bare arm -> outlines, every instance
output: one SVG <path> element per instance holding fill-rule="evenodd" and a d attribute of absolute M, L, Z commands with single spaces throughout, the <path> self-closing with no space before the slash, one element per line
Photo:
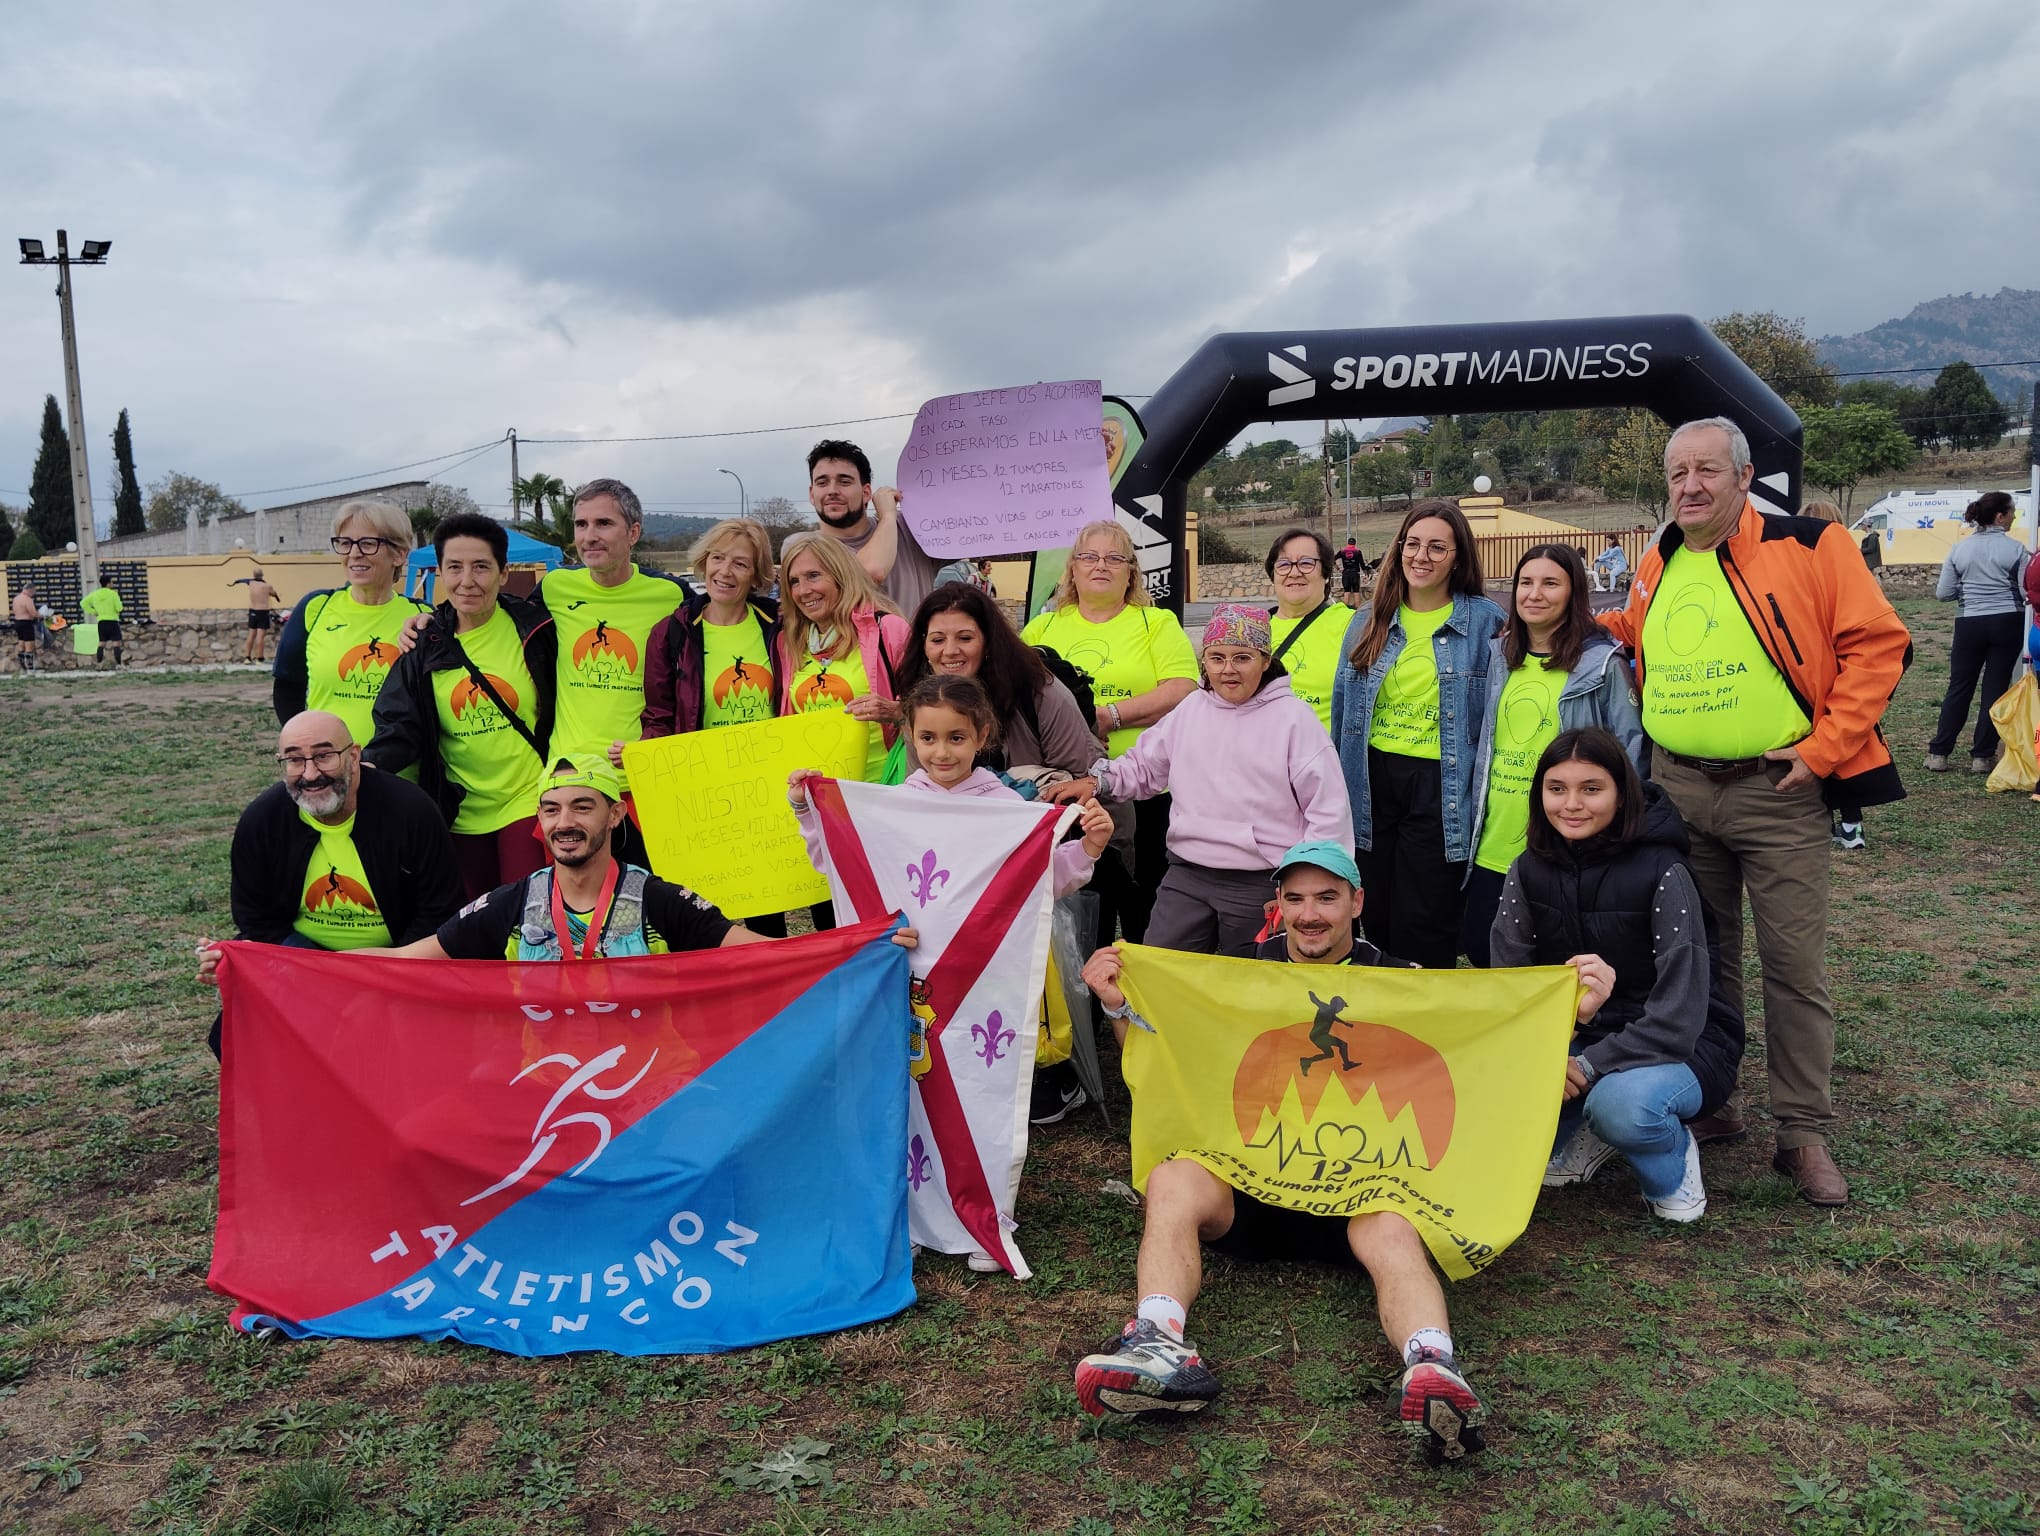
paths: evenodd
<path fill-rule="evenodd" d="M 872 493 L 875 527 L 873 535 L 855 555 L 859 563 L 874 582 L 882 588 L 898 555 L 898 510 L 900 498 L 897 489 L 890 487 L 877 487 Z"/>
<path fill-rule="evenodd" d="M 1197 691 L 1197 683 L 1190 679 L 1178 678 L 1165 680 L 1147 692 L 1116 701 L 1119 717 L 1119 728 L 1146 727 L 1159 722 L 1189 695 Z M 1113 728 L 1106 705 L 1099 705 L 1097 713 L 1101 737 Z"/>

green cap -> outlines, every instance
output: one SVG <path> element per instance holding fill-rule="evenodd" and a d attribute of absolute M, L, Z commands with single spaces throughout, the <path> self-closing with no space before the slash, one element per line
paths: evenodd
<path fill-rule="evenodd" d="M 576 786 L 591 787 L 613 801 L 620 801 L 623 795 L 622 780 L 604 755 L 580 754 L 560 758 L 542 786 L 541 793 L 552 788 Z"/>
<path fill-rule="evenodd" d="M 1322 839 L 1300 842 L 1288 849 L 1279 862 L 1273 877 L 1278 883 L 1285 872 L 1295 865 L 1308 864 L 1333 874 L 1358 889 L 1362 884 L 1360 873 L 1352 853 L 1337 842 Z"/>

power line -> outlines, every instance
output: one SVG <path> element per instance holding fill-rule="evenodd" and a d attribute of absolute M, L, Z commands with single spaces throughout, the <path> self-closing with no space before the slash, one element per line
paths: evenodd
<path fill-rule="evenodd" d="M 889 415 L 763 428 L 691 433 L 617 437 L 541 438 L 519 437 L 519 445 L 629 444 L 634 443 L 687 441 L 765 435 L 787 432 L 822 430 L 838 427 L 911 419 L 919 413 L 898 413 Z"/>
<path fill-rule="evenodd" d="M 493 439 L 486 443 L 467 447 L 404 464 L 325 480 L 278 487 L 223 493 L 235 499 L 285 493 L 293 491 L 326 487 L 398 472 L 465 456 L 471 457 L 478 456 L 481 451 L 501 445 L 503 439 Z"/>

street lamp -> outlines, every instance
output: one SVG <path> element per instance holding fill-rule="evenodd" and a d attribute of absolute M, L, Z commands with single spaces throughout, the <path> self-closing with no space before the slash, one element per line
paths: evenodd
<path fill-rule="evenodd" d="M 95 531 L 73 317 L 70 267 L 80 264 L 103 265 L 110 251 L 110 241 L 86 240 L 77 257 L 70 256 L 66 230 L 57 231 L 57 256 L 48 256 L 40 239 L 19 238 L 22 265 L 56 265 L 60 272 L 58 289 L 67 389 L 76 545 L 79 552 L 81 593 L 88 593 L 99 586 Z"/>
<path fill-rule="evenodd" d="M 719 468 L 717 472 L 727 475 L 736 480 L 739 486 L 741 515 L 748 518 L 748 497 L 741 477 L 733 471 L 726 468 Z"/>

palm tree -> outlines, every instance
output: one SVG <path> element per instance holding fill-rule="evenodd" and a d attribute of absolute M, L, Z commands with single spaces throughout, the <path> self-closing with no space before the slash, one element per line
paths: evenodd
<path fill-rule="evenodd" d="M 557 528 L 557 509 L 571 497 L 570 489 L 558 476 L 536 472 L 513 483 L 513 491 L 519 506 L 513 507 L 513 524 L 518 522 L 518 509 L 527 504 L 531 509 L 531 521 L 534 531 L 542 537 L 553 537 Z"/>

